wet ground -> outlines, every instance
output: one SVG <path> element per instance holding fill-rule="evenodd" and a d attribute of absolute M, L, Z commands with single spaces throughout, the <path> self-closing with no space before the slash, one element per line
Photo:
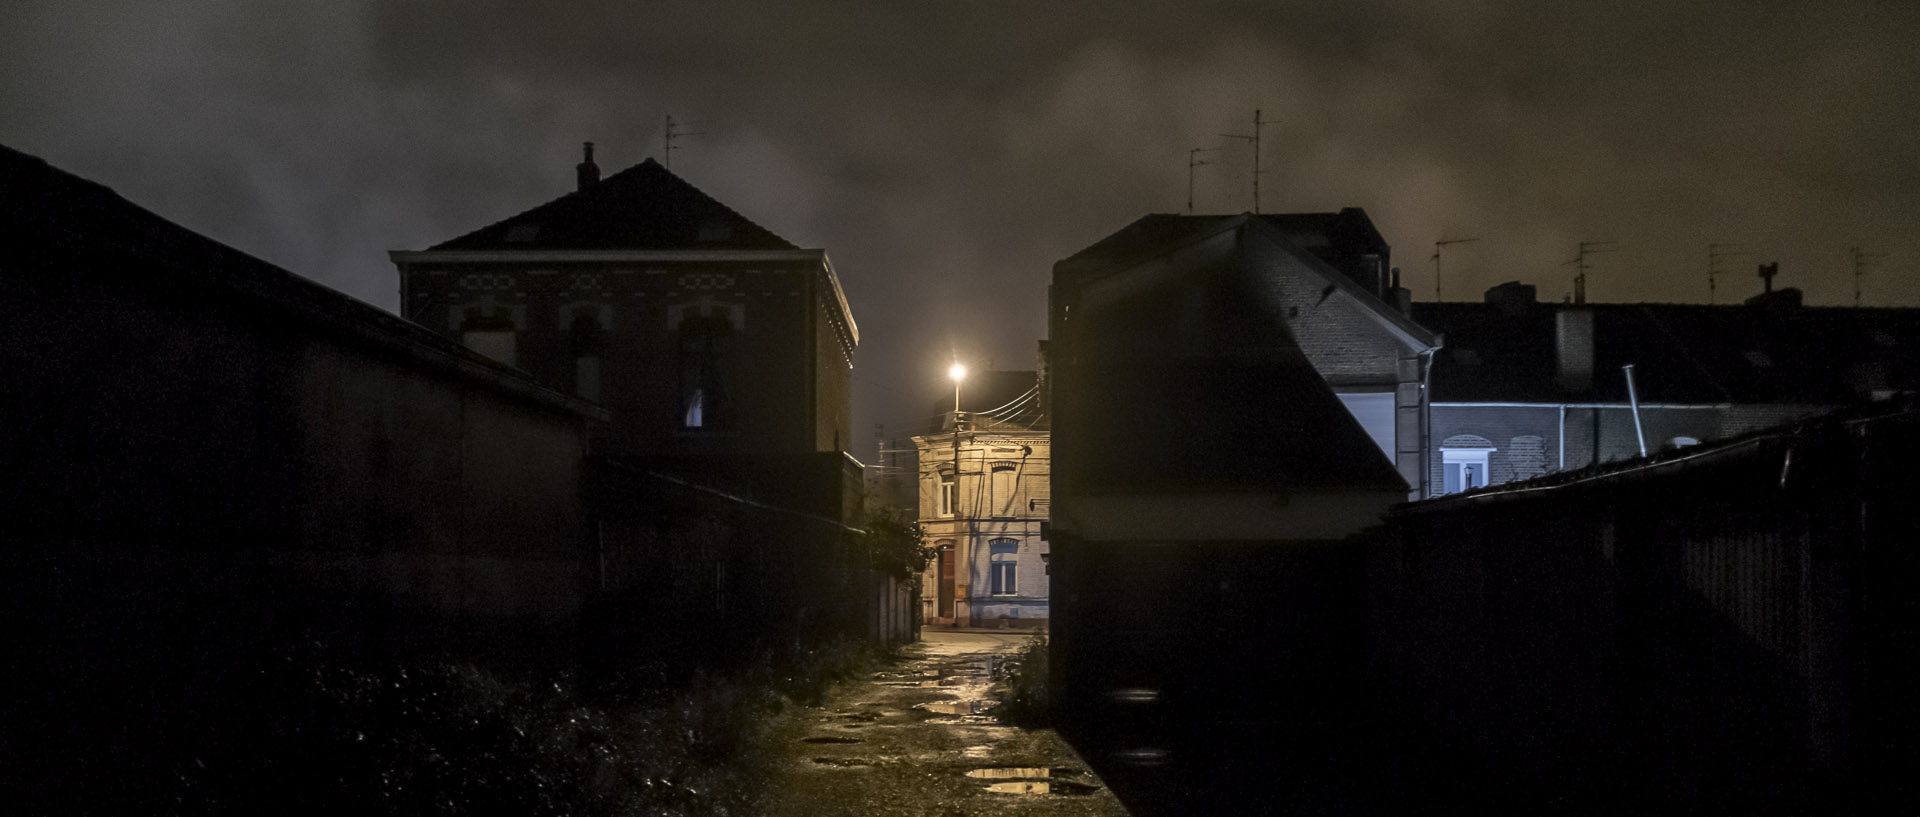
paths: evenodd
<path fill-rule="evenodd" d="M 832 692 L 821 707 L 806 709 L 776 730 L 776 745 L 788 747 L 763 813 L 771 815 L 925 815 L 932 817 L 961 817 L 969 815 L 1127 815 L 1110 791 L 1056 732 L 999 726 L 991 711 L 997 703 L 993 672 L 998 663 L 1019 652 L 1031 636 L 1026 634 L 927 629 L 921 642 L 908 648 L 908 657 L 861 681 L 844 684 Z"/>

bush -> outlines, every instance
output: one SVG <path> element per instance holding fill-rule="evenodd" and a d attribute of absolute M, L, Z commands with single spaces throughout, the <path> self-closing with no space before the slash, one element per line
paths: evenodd
<path fill-rule="evenodd" d="M 1048 665 L 1049 645 L 1043 635 L 1034 639 L 1017 656 L 1002 663 L 996 673 L 1005 690 L 1004 701 L 994 710 L 1001 723 L 1026 728 L 1040 728 L 1052 724 L 1051 701 L 1048 689 Z"/>

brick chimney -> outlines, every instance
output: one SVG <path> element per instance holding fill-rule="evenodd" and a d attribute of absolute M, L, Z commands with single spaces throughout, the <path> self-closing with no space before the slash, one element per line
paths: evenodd
<path fill-rule="evenodd" d="M 584 142 L 584 160 L 576 166 L 577 178 L 577 190 L 584 190 L 593 184 L 598 182 L 600 178 L 600 171 L 593 159 L 593 152 L 594 142 Z"/>

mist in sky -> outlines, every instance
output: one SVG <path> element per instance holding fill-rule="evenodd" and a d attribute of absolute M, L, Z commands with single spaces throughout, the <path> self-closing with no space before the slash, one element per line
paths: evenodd
<path fill-rule="evenodd" d="M 1757 293 L 1756 263 L 1780 261 L 1779 285 L 1802 287 L 1810 304 L 1853 303 L 1852 246 L 1880 254 L 1862 281 L 1866 305 L 1920 305 L 1920 59 L 1920 5 L 1888 2 L 1565 3 L 1509 2 L 1184 3 L 1044 2 L 641 3 L 414 0 L 250 3 L 13 0 L 0 9 L 0 141 L 108 186 L 163 216 L 391 311 L 398 284 L 386 251 L 423 248 L 569 192 L 581 141 L 595 141 L 606 174 L 660 153 L 664 116 L 686 124 L 672 170 L 785 239 L 830 252 L 863 333 L 856 369 L 856 455 L 870 460 L 872 424 L 916 433 L 947 388 L 947 361 L 1031 369 L 1052 263 L 1147 213 L 1185 209 L 1190 148 L 1220 148 L 1194 176 L 1198 212 L 1251 210 L 1251 146 L 1220 133 L 1250 133 L 1255 108 L 1264 115 L 1260 209 L 1271 213 L 1365 207 L 1389 242 L 1415 298 L 1433 298 L 1433 241 L 1478 238 L 1445 250 L 1446 297 L 1475 300 L 1488 285 L 1520 279 L 1555 301 L 1569 291 L 1577 242 L 1611 240 L 1616 251 L 1595 257 L 1587 291 L 1593 301 L 1707 301 L 1708 243 L 1738 243 L 1755 254 L 1722 260 L 1721 303 Z"/>

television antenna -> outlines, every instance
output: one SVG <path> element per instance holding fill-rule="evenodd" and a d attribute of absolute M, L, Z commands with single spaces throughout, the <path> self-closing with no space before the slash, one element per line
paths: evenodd
<path fill-rule="evenodd" d="M 1218 152 L 1220 148 L 1205 149 L 1201 148 L 1194 148 L 1189 151 L 1188 174 L 1188 187 L 1187 214 L 1192 215 L 1194 211 L 1194 192 L 1195 168 L 1213 164 L 1213 162 L 1205 161 L 1198 158 L 1199 153 Z"/>
<path fill-rule="evenodd" d="M 1709 304 L 1716 304 L 1717 292 L 1717 275 L 1721 273 L 1719 262 L 1723 258 L 1755 255 L 1753 250 L 1739 250 L 1745 245 L 1730 243 L 1709 243 L 1709 264 L 1708 271 L 1709 293 Z"/>
<path fill-rule="evenodd" d="M 1223 137 L 1248 141 L 1252 144 L 1253 158 L 1253 179 L 1252 183 L 1253 203 L 1253 213 L 1260 214 L 1259 179 L 1263 172 L 1260 168 L 1260 151 L 1261 129 L 1263 125 L 1276 123 L 1281 120 L 1265 120 L 1261 118 L 1261 111 L 1256 109 L 1253 121 L 1254 126 L 1252 135 L 1238 134 L 1219 134 Z"/>
<path fill-rule="evenodd" d="M 1465 239 L 1445 239 L 1434 242 L 1435 250 L 1431 258 L 1434 264 L 1435 274 L 1435 302 L 1441 301 L 1441 254 L 1443 247 L 1450 245 L 1475 242 L 1479 238 L 1469 238 Z"/>
<path fill-rule="evenodd" d="M 677 126 L 683 126 L 685 123 L 677 123 L 670 114 L 665 117 L 665 123 L 663 133 L 663 166 L 670 170 L 672 153 L 677 148 L 676 140 L 684 136 L 701 135 L 705 132 L 677 130 Z"/>
<path fill-rule="evenodd" d="M 1588 241 L 1579 243 L 1576 257 L 1562 265 L 1574 265 L 1577 271 L 1574 280 L 1574 304 L 1585 304 L 1585 295 L 1586 271 L 1592 267 L 1587 256 L 1600 253 L 1617 251 L 1615 248 L 1605 246 L 1618 242 L 1612 241 Z"/>
<path fill-rule="evenodd" d="M 1860 247 L 1856 246 L 1850 248 L 1854 286 L 1854 304 L 1856 308 L 1861 306 L 1862 302 L 1861 281 L 1867 268 L 1879 266 L 1879 261 L 1885 258 L 1888 254 L 1881 252 L 1871 252 L 1865 251 Z"/>

